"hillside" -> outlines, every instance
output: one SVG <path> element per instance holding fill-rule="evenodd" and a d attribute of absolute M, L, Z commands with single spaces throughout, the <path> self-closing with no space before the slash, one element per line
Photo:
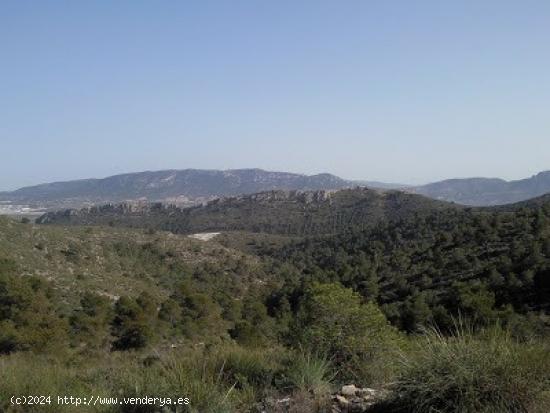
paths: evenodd
<path fill-rule="evenodd" d="M 240 231 L 259 232 L 283 235 L 310 235 L 331 234 L 370 227 L 381 221 L 398 220 L 413 216 L 426 214 L 433 210 L 458 208 L 454 205 L 428 199 L 422 196 L 394 191 L 380 191 L 360 188 L 335 191 L 274 191 L 210 201 L 207 205 L 190 208 L 181 208 L 156 204 L 131 205 L 125 204 L 111 205 L 47 213 L 36 221 L 41 224 L 107 225 L 161 229 L 178 233 L 188 233 L 222 231 Z"/>
<path fill-rule="evenodd" d="M 238 289 L 244 286 L 250 277 L 261 277 L 263 272 L 257 259 L 223 247 L 215 242 L 204 242 L 169 233 L 106 227 L 83 227 L 39 226 L 21 223 L 0 216 L 0 262 L 8 263 L 13 273 L 26 277 L 34 276 L 51 281 L 64 300 L 75 301 L 82 292 L 91 291 L 110 297 L 124 295 L 137 295 L 143 291 L 147 291 L 157 297 L 167 296 L 172 292 L 174 284 L 208 268 L 212 275 L 218 272 L 217 282 L 229 284 L 218 287 L 237 294 Z M 233 277 L 238 277 L 237 283 Z"/>
<path fill-rule="evenodd" d="M 417 216 L 397 222 L 380 222 L 376 227 L 330 237 L 322 237 L 299 241 L 281 248 L 257 246 L 262 253 L 293 264 L 300 270 L 300 279 L 289 279 L 285 294 L 290 294 L 304 282 L 336 280 L 359 292 L 367 299 L 376 299 L 392 323 L 412 332 L 419 324 L 434 323 L 443 328 L 452 328 L 452 316 L 480 317 L 479 323 L 501 318 L 515 324 L 513 311 L 524 314 L 530 311 L 550 313 L 550 198 L 542 197 L 535 202 L 522 204 L 514 210 L 495 208 L 441 209 L 424 216 Z M 550 319 L 544 318 L 550 328 Z M 527 328 L 517 324 L 518 329 Z"/>
<path fill-rule="evenodd" d="M 477 178 L 451 179 L 416 187 L 409 190 L 432 198 L 466 205 L 477 206 L 484 206 L 508 204 L 517 202 L 540 196 L 550 192 L 550 171 L 545 171 L 533 176 L 529 178 L 513 181 L 507 181 L 495 178 Z"/>
<path fill-rule="evenodd" d="M 338 191 L 294 192 L 274 191 L 213 201 L 204 206 L 184 209 L 160 205 L 111 205 L 46 214 L 37 221 L 45 225 L 38 226 L 40 231 L 73 231 L 89 238 L 89 234 L 118 234 L 124 239 L 149 237 L 150 229 L 161 229 L 183 234 L 202 232 L 224 232 L 215 242 L 244 253 L 273 258 L 278 265 L 291 264 L 290 273 L 277 282 L 289 282 L 292 290 L 294 283 L 336 280 L 371 299 L 375 290 L 376 299 L 392 322 L 409 331 L 418 323 L 430 320 L 443 325 L 460 311 L 470 311 L 460 298 L 479 293 L 479 299 L 486 300 L 494 317 L 508 305 L 520 313 L 549 310 L 548 273 L 550 266 L 550 200 L 548 195 L 505 207 L 464 208 L 397 191 L 382 192 L 358 188 Z M 163 232 L 155 237 L 177 240 L 189 244 L 191 240 Z M 414 306 L 422 306 L 426 309 L 422 320 L 413 318 Z M 104 225 L 85 229 L 81 225 Z M 144 228 L 130 230 L 122 227 Z M 91 249 L 82 245 L 83 250 Z"/>

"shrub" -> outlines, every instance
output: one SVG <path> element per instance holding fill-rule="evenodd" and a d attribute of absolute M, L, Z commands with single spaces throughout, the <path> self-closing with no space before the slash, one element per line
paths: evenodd
<path fill-rule="evenodd" d="M 100 349 L 108 349 L 110 345 L 109 325 L 112 320 L 112 311 L 111 304 L 108 298 L 99 295 L 91 292 L 85 292 L 82 296 L 80 302 L 80 308 L 77 308 L 70 317 L 70 322 L 73 332 L 74 340 L 79 346 L 87 350 Z"/>
<path fill-rule="evenodd" d="M 324 354 L 330 354 L 334 364 L 340 366 L 339 376 L 340 380 L 352 380 L 366 384 L 370 384 L 386 380 L 392 373 L 394 354 L 400 343 L 400 336 L 389 324 L 385 317 L 378 307 L 372 302 L 362 303 L 361 298 L 358 294 L 337 284 L 315 284 L 307 291 L 298 315 L 297 335 L 305 349 Z M 377 368 L 372 367 L 377 361 Z"/>
<path fill-rule="evenodd" d="M 14 351 L 29 350 L 40 352 L 61 348 L 65 344 L 67 333 L 67 324 L 57 313 L 54 304 L 53 291 L 49 284 L 37 278 L 0 274 L 0 353 L 9 353 Z"/>
<path fill-rule="evenodd" d="M 329 394 L 331 381 L 334 377 L 330 361 L 323 357 L 319 357 L 308 352 L 299 352 L 295 358 L 291 359 L 291 364 L 286 373 L 286 378 L 289 385 L 294 389 L 304 392 L 308 392 L 317 395 L 324 395 Z"/>
<path fill-rule="evenodd" d="M 404 358 L 403 371 L 395 387 L 396 404 L 408 412 L 480 412 L 491 413 L 548 411 L 542 398 L 544 391 L 550 389 L 550 350 L 542 344 L 533 342 L 519 343 L 513 340 L 508 333 L 497 327 L 492 328 L 476 336 L 468 326 L 459 323 L 453 336 L 445 337 L 436 330 L 430 330 L 419 343 L 416 352 Z"/>
<path fill-rule="evenodd" d="M 254 296 L 245 298 L 242 310 L 242 320 L 238 321 L 230 332 L 231 335 L 239 344 L 250 347 L 262 347 L 267 345 L 274 340 L 275 320 L 268 316 L 267 309 L 263 303 Z"/>
<path fill-rule="evenodd" d="M 122 297 L 115 303 L 115 315 L 112 325 L 112 330 L 115 340 L 112 347 L 117 350 L 121 350 L 138 349 L 146 347 L 155 337 L 154 323 L 156 318 L 156 306 L 150 295 L 146 293 L 142 293 L 137 299 L 126 297 Z"/>
<path fill-rule="evenodd" d="M 211 357 L 215 360 L 215 370 L 219 371 L 227 383 L 234 384 L 239 388 L 243 388 L 250 384 L 261 391 L 272 386 L 275 378 L 279 373 L 279 360 L 285 356 L 283 348 L 261 349 L 253 349 L 236 346 L 227 346 L 213 352 Z"/>

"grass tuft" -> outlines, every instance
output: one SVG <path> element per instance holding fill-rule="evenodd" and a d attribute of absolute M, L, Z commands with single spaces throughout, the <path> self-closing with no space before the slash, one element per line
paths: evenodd
<path fill-rule="evenodd" d="M 458 323 L 452 336 L 445 336 L 435 329 L 427 330 L 424 339 L 420 341 L 417 349 L 409 355 L 403 357 L 403 370 L 395 387 L 396 403 L 408 412 L 474 412 L 479 413 L 536 412 L 548 411 L 548 400 L 544 400 L 544 394 L 550 387 L 550 351 L 546 344 L 534 342 L 519 343 L 512 338 L 509 333 L 498 327 L 493 327 L 477 335 L 465 323 Z"/>

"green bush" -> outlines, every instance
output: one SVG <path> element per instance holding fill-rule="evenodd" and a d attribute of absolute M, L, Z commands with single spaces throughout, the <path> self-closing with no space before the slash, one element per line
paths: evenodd
<path fill-rule="evenodd" d="M 267 389 L 273 385 L 275 377 L 279 374 L 280 367 L 280 361 L 285 355 L 285 350 L 281 348 L 261 349 L 253 349 L 236 346 L 227 346 L 213 351 L 211 356 L 215 361 L 215 369 L 220 372 L 227 383 L 234 384 L 240 389 L 250 384 L 259 390 Z"/>
<path fill-rule="evenodd" d="M 10 353 L 15 351 L 28 350 L 39 352 L 53 351 L 63 347 L 66 343 L 68 327 L 65 320 L 60 317 L 55 308 L 55 298 L 51 286 L 40 278 L 15 276 L 17 275 L 0 274 L 0 353 Z"/>
<path fill-rule="evenodd" d="M 75 310 L 70 318 L 70 323 L 73 335 L 73 340 L 77 346 L 87 351 L 100 350 L 107 350 L 110 346 L 110 331 L 109 326 L 112 320 L 113 315 L 110 299 L 88 291 L 83 294 L 80 301 L 80 307 Z"/>
<path fill-rule="evenodd" d="M 113 349 L 120 350 L 140 349 L 148 346 L 155 337 L 155 332 L 154 325 L 156 318 L 156 306 L 150 295 L 146 293 L 142 293 L 136 300 L 130 297 L 122 297 L 115 303 L 115 316 L 112 323 L 112 332 L 115 339 L 113 343 Z"/>
<path fill-rule="evenodd" d="M 400 344 L 401 338 L 395 329 L 391 327 L 380 309 L 372 302 L 363 303 L 360 296 L 351 290 L 343 287 L 339 284 L 314 284 L 306 293 L 299 312 L 296 332 L 302 345 L 310 351 L 329 355 L 339 369 L 338 378 L 343 381 L 350 380 L 364 384 L 370 384 L 386 380 L 392 375 L 393 365 L 392 361 Z"/>
<path fill-rule="evenodd" d="M 404 358 L 403 371 L 395 387 L 396 404 L 408 412 L 460 412 L 493 413 L 520 412 L 546 412 L 550 406 L 544 400 L 544 392 L 550 390 L 550 349 L 543 344 L 534 342 L 519 343 L 511 338 L 510 334 L 495 326 L 477 335 L 473 334 L 471 329 L 460 324 L 453 335 L 446 337 L 435 330 L 427 331 L 425 337 L 421 339 L 416 350 Z"/>

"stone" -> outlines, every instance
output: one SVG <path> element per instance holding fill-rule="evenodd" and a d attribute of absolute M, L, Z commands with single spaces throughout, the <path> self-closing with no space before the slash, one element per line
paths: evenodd
<path fill-rule="evenodd" d="M 346 398 L 340 395 L 336 395 L 335 398 L 338 403 L 341 407 L 347 407 L 350 403 Z"/>
<path fill-rule="evenodd" d="M 357 390 L 357 396 L 368 398 L 372 398 L 377 396 L 378 392 L 377 390 L 370 388 L 361 388 Z"/>
<path fill-rule="evenodd" d="M 286 398 L 279 399 L 274 402 L 277 404 L 281 404 L 286 405 L 290 404 L 291 400 L 291 398 L 289 397 L 284 397 Z"/>
<path fill-rule="evenodd" d="M 342 387 L 340 392 L 341 394 L 342 395 L 348 397 L 354 397 L 359 389 L 353 384 L 350 385 L 346 385 Z"/>

